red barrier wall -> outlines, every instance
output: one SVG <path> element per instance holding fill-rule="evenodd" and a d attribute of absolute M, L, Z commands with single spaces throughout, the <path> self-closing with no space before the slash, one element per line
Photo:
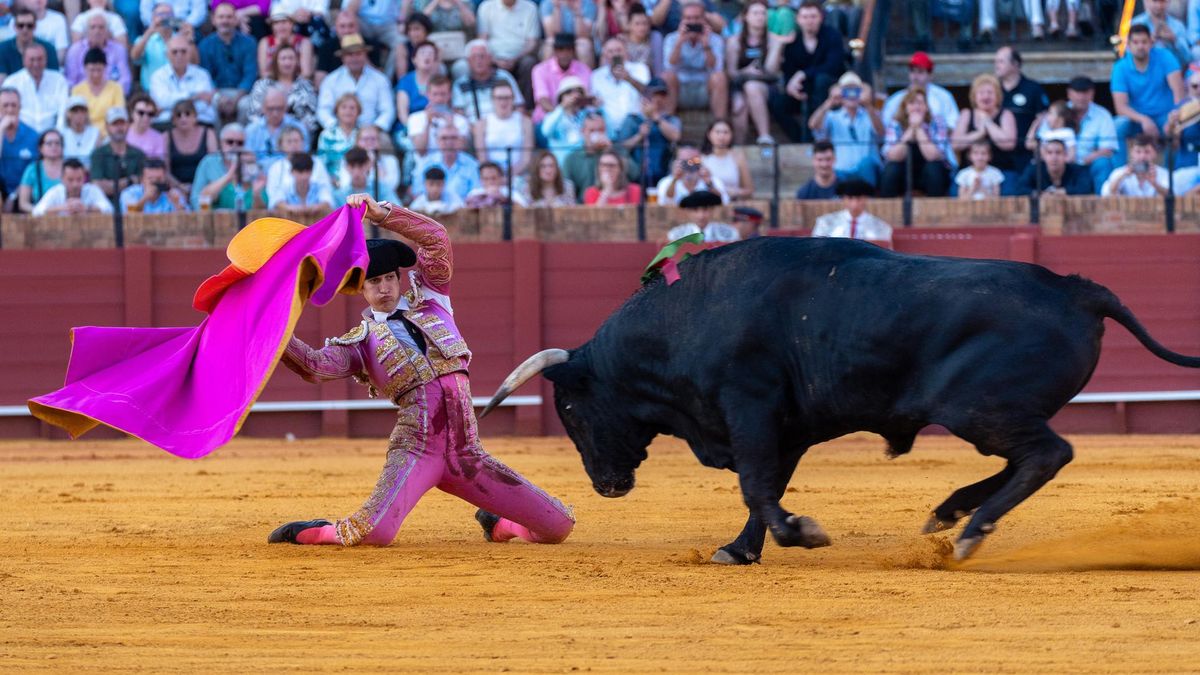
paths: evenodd
<path fill-rule="evenodd" d="M 194 325 L 204 317 L 189 306 L 195 286 L 226 263 L 220 250 L 133 249 L 0 251 L 0 373 L 0 406 L 13 405 L 60 386 L 69 353 L 69 328 L 76 325 Z M 577 347 L 636 288 L 641 269 L 657 250 L 656 244 L 516 242 L 457 245 L 453 296 L 457 319 L 474 351 L 472 378 L 476 395 L 489 395 L 515 363 L 543 347 Z M 1010 259 L 1041 263 L 1059 273 L 1080 273 L 1112 288 L 1164 344 L 1183 353 L 1200 354 L 1200 235 L 1093 237 L 1044 237 L 1033 228 L 974 228 L 897 231 L 896 250 L 918 253 Z M 1110 322 L 1100 364 L 1087 391 L 1200 390 L 1200 371 L 1175 367 L 1150 355 L 1124 329 Z M 1070 432 L 1200 433 L 1200 402 L 1072 405 L 1054 421 L 1057 428 Z M 393 417 L 389 411 L 332 411 L 321 413 L 256 413 L 249 418 L 243 432 L 250 435 L 342 435 L 378 437 L 390 430 Z M 282 368 L 267 387 L 261 400 L 302 400 L 363 398 L 364 389 L 348 381 L 309 385 Z M 305 312 L 296 334 L 314 344 L 357 323 L 362 300 L 340 296 L 327 306 Z M 484 434 L 561 432 L 550 403 L 542 407 L 502 408 L 483 422 Z M 0 437 L 62 436 L 29 417 L 0 417 Z M 539 392 L 550 402 L 550 386 L 540 380 L 521 393 Z"/>

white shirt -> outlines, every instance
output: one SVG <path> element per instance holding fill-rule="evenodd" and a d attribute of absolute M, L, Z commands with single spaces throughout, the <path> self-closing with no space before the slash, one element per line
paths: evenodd
<path fill-rule="evenodd" d="M 266 190 L 269 203 L 277 203 L 286 198 L 287 194 L 294 189 L 294 180 L 291 173 L 291 165 L 286 157 L 282 157 L 270 164 L 267 171 L 267 177 Z M 310 183 L 326 190 L 332 190 L 332 185 L 328 172 L 323 162 L 314 161 Z"/>
<path fill-rule="evenodd" d="M 675 181 L 674 195 L 671 199 L 666 196 L 671 182 L 675 180 L 672 175 L 667 175 L 659 181 L 656 187 L 656 194 L 659 203 L 668 204 L 677 204 L 685 197 L 693 191 L 688 189 L 682 179 Z M 730 201 L 725 184 L 718 178 L 713 177 L 711 186 L 700 178 L 695 187 L 695 191 L 706 190 L 711 191 L 720 195 L 723 203 L 729 203 Z"/>
<path fill-rule="evenodd" d="M 100 188 L 90 183 L 86 183 L 82 186 L 80 200 L 90 208 L 94 208 L 103 214 L 111 214 L 113 210 L 112 204 Z M 45 216 L 48 208 L 64 205 L 67 201 L 66 187 L 61 183 L 49 189 L 34 207 L 32 212 L 32 216 Z"/>
<path fill-rule="evenodd" d="M 740 240 L 740 235 L 736 228 L 726 223 L 713 222 L 706 225 L 703 231 L 695 223 L 687 223 L 671 228 L 666 235 L 669 243 L 683 237 L 703 232 L 705 242 L 732 242 Z"/>
<path fill-rule="evenodd" d="M 71 32 L 82 35 L 86 34 L 88 22 L 93 15 L 99 14 L 105 17 L 111 37 L 115 40 L 123 36 L 127 36 L 127 28 L 123 20 L 119 14 L 101 9 L 95 8 L 79 13 L 71 24 Z"/>
<path fill-rule="evenodd" d="M 954 130 L 959 114 L 959 108 L 952 95 L 948 90 L 931 82 L 926 89 L 926 96 L 928 105 L 932 114 L 941 117 L 949 129 Z M 905 88 L 892 94 L 886 101 L 881 115 L 885 126 L 892 120 L 898 111 L 900 103 L 909 88 Z"/>
<path fill-rule="evenodd" d="M 290 15 L 295 14 L 298 10 L 305 9 L 314 15 L 323 16 L 327 16 L 329 12 L 329 0 L 278 0 L 271 5 L 271 14 L 282 12 Z"/>
<path fill-rule="evenodd" d="M 843 210 L 823 215 L 818 218 L 811 234 L 814 237 L 835 237 L 850 238 L 852 233 L 852 219 L 848 210 Z M 863 240 L 892 242 L 892 227 L 870 213 L 863 212 L 853 224 L 853 238 Z"/>
<path fill-rule="evenodd" d="M 31 75 L 23 68 L 4 80 L 4 86 L 14 88 L 19 92 L 21 100 L 20 120 L 39 133 L 49 130 L 55 126 L 61 110 L 65 107 L 69 94 L 69 86 L 65 77 L 57 71 L 45 70 L 39 83 L 35 83 Z"/>
<path fill-rule="evenodd" d="M 976 170 L 973 166 L 969 166 L 959 171 L 955 178 L 955 182 L 958 187 L 959 194 L 970 193 L 974 190 L 974 182 L 976 178 L 980 178 L 980 188 L 999 187 L 1003 181 L 1003 173 L 998 169 L 989 165 L 981 172 Z M 982 190 L 972 193 L 972 200 L 981 200 L 999 194 L 998 190 L 992 193 Z"/>
<path fill-rule="evenodd" d="M 379 182 L 381 189 L 385 187 L 393 189 L 399 184 L 401 176 L 399 162 L 395 155 L 387 154 L 378 154 Z M 350 185 L 352 181 L 344 157 L 338 171 L 338 184 L 344 186 Z M 368 189 L 373 189 L 376 164 L 372 163 L 372 167 L 368 174 L 367 183 Z"/>
<path fill-rule="evenodd" d="M 514 59 L 524 48 L 527 40 L 536 40 L 541 34 L 542 28 L 538 6 L 529 0 L 517 0 L 511 9 L 505 6 L 501 0 L 486 0 L 477 7 L 477 34 L 486 35 L 489 49 L 495 59 Z"/>
<path fill-rule="evenodd" d="M 64 15 L 54 10 L 47 9 L 44 16 L 38 20 L 35 29 L 35 36 L 53 44 L 61 56 L 70 45 L 70 38 L 67 23 Z"/>
<path fill-rule="evenodd" d="M 408 117 L 407 129 L 409 138 L 424 133 L 427 127 L 430 127 L 430 117 L 428 108 L 412 114 Z M 468 139 L 472 138 L 470 125 L 466 117 L 458 113 L 453 113 L 453 123 L 463 138 Z M 435 149 L 437 132 L 446 122 L 439 117 L 429 130 L 429 135 L 426 150 Z"/>
<path fill-rule="evenodd" d="M 216 91 L 209 73 L 198 65 L 189 64 L 182 77 L 178 76 L 172 66 L 168 63 L 153 73 L 150 78 L 150 96 L 162 111 L 156 121 L 165 122 L 170 120 L 173 106 L 179 101 L 191 98 L 197 94 Z M 207 124 L 216 123 L 216 113 L 208 102 L 197 99 L 193 101 L 196 107 L 198 120 Z"/>
<path fill-rule="evenodd" d="M 1160 195 L 1151 181 L 1141 181 L 1135 174 L 1131 174 L 1119 180 L 1128 164 L 1113 170 L 1101 189 L 1101 196 L 1156 197 Z M 1168 172 L 1162 166 L 1154 165 L 1155 181 L 1164 189 L 1168 187 Z"/>
<path fill-rule="evenodd" d="M 408 207 L 412 210 L 429 215 L 436 215 L 452 213 L 464 207 L 464 203 L 455 195 L 443 191 L 442 199 L 430 201 L 425 194 L 418 195 Z"/>
<path fill-rule="evenodd" d="M 393 89 L 387 77 L 368 64 L 356 81 L 344 65 L 329 73 L 322 82 L 319 93 L 317 114 L 320 125 L 327 129 L 336 125 L 334 109 L 337 99 L 346 93 L 355 93 L 362 106 L 362 112 L 359 117 L 359 125 L 373 124 L 385 132 L 389 133 L 395 118 L 395 106 Z"/>
<path fill-rule="evenodd" d="M 616 79 L 612 74 L 610 66 L 604 66 L 593 71 L 591 79 L 591 92 L 598 99 L 597 106 L 603 111 L 609 133 L 615 133 L 622 125 L 627 116 L 641 111 L 641 97 L 636 88 L 628 82 Z M 644 85 L 650 81 L 650 71 L 646 64 L 635 62 L 625 62 L 624 67 L 631 78 Z"/>
<path fill-rule="evenodd" d="M 97 146 L 100 135 L 97 128 L 89 124 L 84 129 L 83 133 L 76 133 L 69 126 L 63 125 L 58 128 L 63 137 L 64 145 L 63 152 L 64 158 L 72 158 L 80 160 L 86 167 L 90 168 L 90 161 L 92 152 Z"/>

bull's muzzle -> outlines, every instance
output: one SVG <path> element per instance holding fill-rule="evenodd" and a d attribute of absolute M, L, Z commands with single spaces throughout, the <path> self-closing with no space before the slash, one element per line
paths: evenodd
<path fill-rule="evenodd" d="M 613 479 L 594 482 L 593 487 L 598 494 L 607 498 L 616 498 L 623 497 L 633 489 L 635 482 L 633 475 L 625 478 Z"/>

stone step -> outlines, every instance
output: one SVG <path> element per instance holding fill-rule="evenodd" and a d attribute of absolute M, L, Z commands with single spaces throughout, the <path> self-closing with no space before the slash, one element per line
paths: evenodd
<path fill-rule="evenodd" d="M 1116 57 L 1112 49 L 1094 50 L 1066 50 L 1022 52 L 1023 62 L 1023 74 L 1044 84 L 1064 84 L 1079 74 L 1088 76 L 1098 83 L 1107 83 L 1111 78 L 1111 69 Z M 957 54 L 938 53 L 932 55 L 935 65 L 935 82 L 946 87 L 967 87 L 978 74 L 993 72 L 993 51 L 979 53 Z M 887 55 L 884 60 L 883 77 L 890 90 L 908 86 L 907 67 L 912 53 Z"/>

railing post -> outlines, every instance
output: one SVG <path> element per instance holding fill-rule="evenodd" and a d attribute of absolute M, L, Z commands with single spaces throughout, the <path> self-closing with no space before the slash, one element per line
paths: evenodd
<path fill-rule="evenodd" d="M 1170 234 L 1175 232 L 1175 202 L 1173 169 L 1175 158 L 1175 146 L 1173 138 L 1169 138 L 1167 148 L 1167 160 L 1168 186 L 1167 191 L 1164 197 L 1165 221 L 1166 232 Z"/>
<path fill-rule="evenodd" d="M 904 227 L 912 227 L 912 197 L 913 175 L 913 154 L 919 151 L 919 147 L 915 141 L 909 141 L 908 151 L 905 158 L 905 188 L 902 201 L 902 221 Z"/>
<path fill-rule="evenodd" d="M 381 196 L 380 191 L 380 169 L 378 150 L 376 150 L 373 159 L 373 174 L 372 197 L 375 201 L 379 201 Z M 370 227 L 372 238 L 379 238 L 379 229 L 378 225 L 372 222 Z"/>
<path fill-rule="evenodd" d="M 512 201 L 512 146 L 505 147 L 505 158 L 506 166 L 505 170 L 506 180 L 507 197 L 503 204 L 502 210 L 503 220 L 503 241 L 512 241 L 512 210 L 513 206 Z M 484 149 L 480 152 L 486 157 L 488 149 Z"/>
<path fill-rule="evenodd" d="M 240 231 L 244 229 L 246 225 L 245 195 L 242 188 L 244 183 L 242 156 L 240 152 L 237 154 L 236 165 L 235 200 L 235 209 L 237 220 L 237 230 Z"/>
<path fill-rule="evenodd" d="M 124 177 L 125 167 L 123 158 L 113 155 L 116 166 L 116 177 L 114 183 L 114 193 L 112 202 L 114 206 L 113 215 L 114 241 L 116 248 L 123 248 L 124 244 L 124 232 L 123 215 L 120 205 L 121 182 Z"/>
<path fill-rule="evenodd" d="M 1038 163 L 1041 153 L 1041 142 L 1039 139 L 1035 152 L 1034 164 L 1035 174 L 1035 183 L 1034 190 L 1030 193 L 1029 206 L 1029 215 L 1030 223 L 1034 225 L 1040 225 L 1040 195 L 1042 188 L 1042 180 L 1041 169 Z"/>
<path fill-rule="evenodd" d="M 648 185 L 648 173 L 649 163 L 648 159 L 649 151 L 649 135 L 642 139 L 641 168 L 639 180 L 641 188 L 639 201 L 637 207 L 637 239 L 640 243 L 646 241 L 646 208 Z"/>
<path fill-rule="evenodd" d="M 775 142 L 772 146 L 773 165 L 772 198 L 770 204 L 770 229 L 775 230 L 779 228 L 779 211 L 780 189 L 780 156 L 779 143 Z"/>

